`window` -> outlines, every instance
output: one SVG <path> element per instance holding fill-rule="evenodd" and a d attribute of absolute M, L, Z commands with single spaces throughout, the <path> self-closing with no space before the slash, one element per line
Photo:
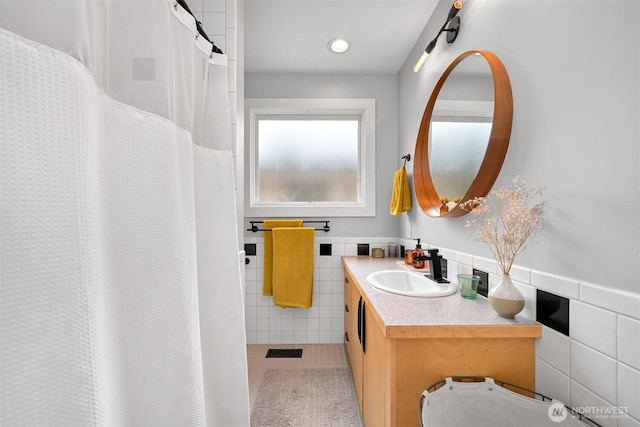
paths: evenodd
<path fill-rule="evenodd" d="M 258 217 L 361 216 L 375 216 L 375 101 L 370 99 L 247 99 L 246 104 L 248 109 L 250 148 L 250 177 L 246 215 Z"/>
<path fill-rule="evenodd" d="M 494 103 L 489 101 L 474 101 L 442 100 L 438 99 L 434 108 L 430 129 L 429 162 L 432 181 L 437 193 L 442 197 L 446 196 L 451 200 L 463 196 L 467 192 L 479 171 L 488 146 L 491 132 Z"/>

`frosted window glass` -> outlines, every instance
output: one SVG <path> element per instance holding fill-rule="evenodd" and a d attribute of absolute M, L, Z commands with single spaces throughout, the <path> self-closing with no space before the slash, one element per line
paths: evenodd
<path fill-rule="evenodd" d="M 258 119 L 258 202 L 357 202 L 359 198 L 358 186 L 359 148 L 360 122 L 356 119 L 312 119 L 308 120 L 284 119 Z"/>
<path fill-rule="evenodd" d="M 432 121 L 431 125 L 430 164 L 432 179 L 438 195 L 442 197 L 447 197 L 452 201 L 456 198 L 464 196 L 475 178 L 483 161 L 488 144 L 492 123 L 464 121 Z"/>

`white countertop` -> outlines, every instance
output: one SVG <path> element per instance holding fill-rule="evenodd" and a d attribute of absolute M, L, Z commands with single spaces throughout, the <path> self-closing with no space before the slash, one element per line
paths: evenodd
<path fill-rule="evenodd" d="M 541 336 L 541 328 L 539 323 L 519 315 L 513 319 L 501 318 L 490 306 L 487 299 L 480 295 L 474 300 L 462 298 L 459 290 L 450 296 L 438 297 L 417 297 L 398 295 L 380 290 L 372 286 L 366 279 L 371 272 L 382 270 L 404 270 L 402 266 L 396 264 L 397 258 L 377 258 L 361 256 L 342 256 L 343 264 L 357 282 L 357 286 L 361 291 L 366 302 L 370 304 L 377 316 L 376 320 L 385 331 L 387 337 L 457 337 Z"/>

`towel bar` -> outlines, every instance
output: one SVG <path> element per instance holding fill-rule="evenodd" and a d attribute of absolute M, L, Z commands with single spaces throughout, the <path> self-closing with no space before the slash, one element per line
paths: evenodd
<path fill-rule="evenodd" d="M 320 228 L 314 228 L 314 230 L 319 231 L 329 232 L 330 231 L 329 222 L 331 221 L 320 220 L 318 221 L 303 221 L 303 226 L 304 224 L 315 223 L 321 223 L 319 224 L 325 223 L 324 227 Z M 271 229 L 269 228 L 260 228 L 259 229 L 257 225 L 254 224 L 261 224 L 264 222 L 262 221 L 249 221 L 251 225 L 251 227 L 245 230 L 248 231 L 256 232 L 261 231 L 271 231 Z"/>

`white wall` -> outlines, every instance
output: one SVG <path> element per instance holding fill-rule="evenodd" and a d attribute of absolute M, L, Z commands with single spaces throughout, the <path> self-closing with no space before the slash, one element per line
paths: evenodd
<path fill-rule="evenodd" d="M 518 174 L 530 184 L 547 186 L 545 209 L 549 220 L 538 237 L 538 243 L 517 258 L 512 276 L 528 301 L 523 315 L 535 319 L 535 293 L 538 288 L 569 298 L 569 337 L 543 326 L 543 337 L 536 342 L 536 390 L 576 407 L 595 411 L 618 406 L 623 413 L 619 418 L 598 414 L 594 420 L 605 426 L 640 426 L 640 175 L 640 102 L 640 2 L 629 0 L 468 0 L 460 13 L 462 27 L 455 44 L 447 44 L 442 37 L 420 72 L 413 74 L 412 67 L 429 40 L 434 37 L 450 7 L 451 0 L 442 0 L 413 50 L 399 74 L 399 154 L 413 150 L 423 110 L 439 76 L 453 59 L 468 49 L 490 50 L 503 60 L 513 88 L 514 118 L 509 151 L 495 186 L 507 184 Z M 464 226 L 466 218 L 429 218 L 416 208 L 403 217 L 399 231 L 400 243 L 408 244 L 404 234 L 406 221 L 411 222 L 412 236 L 441 249 L 455 271 L 469 272 L 474 267 L 490 272 L 490 287 L 499 281 L 498 268 L 486 246 L 473 242 Z"/>
<path fill-rule="evenodd" d="M 313 303 L 310 309 L 290 308 L 283 309 L 274 305 L 272 297 L 262 295 L 264 268 L 264 239 L 261 233 L 246 238 L 245 243 L 256 244 L 257 256 L 247 256 L 250 261 L 246 268 L 245 317 L 248 344 L 344 343 L 344 270 L 342 264 L 342 256 L 356 256 L 358 243 L 367 243 L 372 247 L 381 247 L 386 249 L 389 242 L 395 243 L 396 239 L 391 237 L 329 237 L 319 233 L 315 240 L 314 255 Z M 330 244 L 333 252 L 330 256 L 321 256 L 319 252 L 319 244 Z"/>
<path fill-rule="evenodd" d="M 398 110 L 397 97 L 397 76 L 388 74 L 376 75 L 360 75 L 342 74 L 338 75 L 316 74 L 295 74 L 245 73 L 245 98 L 374 98 L 376 102 L 376 217 L 335 218 L 331 217 L 323 218 L 331 221 L 331 231 L 323 237 L 391 236 L 396 234 L 399 219 L 388 214 L 391 195 L 393 174 L 401 163 L 400 159 L 402 155 L 397 155 Z M 245 170 L 248 171 L 249 156 L 245 155 Z M 245 176 L 245 190 L 248 194 L 248 180 Z M 245 137 L 245 149 L 248 154 L 248 142 Z M 247 221 L 252 218 L 246 218 L 244 226 L 248 226 Z M 246 136 L 248 133 L 247 124 L 245 124 Z"/>
<path fill-rule="evenodd" d="M 514 117 L 510 146 L 496 186 L 507 184 L 517 174 L 533 185 L 547 186 L 546 209 L 549 220 L 538 237 L 539 244 L 528 249 L 516 260 L 517 264 L 552 273 L 627 291 L 640 292 L 640 225 L 639 83 L 640 79 L 639 2 L 578 0 L 557 2 L 534 0 L 474 0 L 466 2 L 461 12 L 461 31 L 455 44 L 447 44 L 443 36 L 420 72 L 414 74 L 411 67 L 444 20 L 451 3 L 443 0 L 434 15 L 440 19 L 431 21 L 399 74 L 399 153 L 412 152 L 424 107 L 437 80 L 448 64 L 462 52 L 473 49 L 490 50 L 502 59 L 510 76 L 513 91 Z M 417 208 L 407 216 L 413 227 L 413 237 L 420 237 L 430 244 L 490 257 L 489 251 L 480 243 L 473 243 L 463 225 L 467 218 L 428 218 Z"/>

